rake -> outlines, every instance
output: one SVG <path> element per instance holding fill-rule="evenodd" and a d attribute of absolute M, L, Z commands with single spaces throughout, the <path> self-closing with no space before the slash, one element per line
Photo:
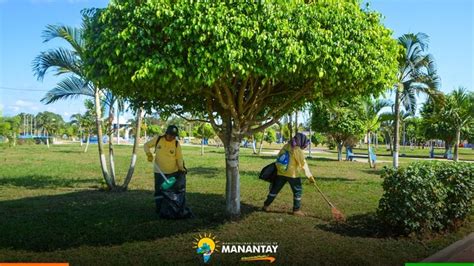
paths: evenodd
<path fill-rule="evenodd" d="M 336 222 L 343 222 L 345 221 L 345 217 L 342 212 L 337 209 L 328 199 L 316 184 L 317 183 L 313 183 L 316 188 L 321 195 L 331 208 L 331 212 L 333 217 Z"/>

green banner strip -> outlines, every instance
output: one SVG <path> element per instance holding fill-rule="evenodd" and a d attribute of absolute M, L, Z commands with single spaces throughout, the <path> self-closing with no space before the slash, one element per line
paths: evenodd
<path fill-rule="evenodd" d="M 421 262 L 423 263 L 405 263 L 405 266 L 474 266 L 474 262 L 470 263 L 465 263 L 449 262 L 445 263 L 429 262 L 431 263 L 425 262 Z"/>

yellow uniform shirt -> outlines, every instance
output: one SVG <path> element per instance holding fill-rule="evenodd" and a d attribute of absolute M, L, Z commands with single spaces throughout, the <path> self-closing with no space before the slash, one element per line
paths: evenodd
<path fill-rule="evenodd" d="M 303 150 L 297 146 L 293 149 L 288 143 L 279 151 L 278 157 L 287 151 L 289 152 L 289 157 L 288 166 L 286 170 L 282 167 L 278 167 L 278 162 L 277 165 L 277 174 L 281 176 L 296 178 L 300 170 L 303 170 L 305 175 L 309 178 L 312 175 L 305 159 Z"/>
<path fill-rule="evenodd" d="M 179 171 L 184 171 L 184 166 L 181 145 L 180 147 L 179 141 L 176 146 L 176 140 L 174 139 L 171 141 L 167 141 L 165 137 L 161 137 L 159 143 L 156 143 L 158 139 L 158 136 L 155 136 L 149 141 L 144 144 L 144 150 L 146 154 L 153 154 L 150 150 L 156 146 L 154 164 L 154 172 L 159 174 L 159 168 L 165 174 L 170 174 Z"/>

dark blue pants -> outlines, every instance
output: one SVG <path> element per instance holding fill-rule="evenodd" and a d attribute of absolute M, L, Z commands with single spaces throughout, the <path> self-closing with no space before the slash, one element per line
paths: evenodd
<path fill-rule="evenodd" d="M 302 183 L 301 178 L 291 178 L 283 176 L 277 176 L 271 184 L 270 182 L 269 193 L 264 203 L 265 206 L 269 206 L 273 202 L 277 195 L 281 190 L 287 182 L 289 183 L 293 193 L 294 198 L 293 201 L 293 210 L 296 211 L 300 209 L 301 207 L 302 187 Z"/>

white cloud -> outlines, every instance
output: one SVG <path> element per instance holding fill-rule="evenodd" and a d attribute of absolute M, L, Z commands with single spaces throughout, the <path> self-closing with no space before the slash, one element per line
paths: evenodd
<path fill-rule="evenodd" d="M 64 116 L 68 117 L 69 115 L 70 117 L 70 113 L 68 112 L 64 112 L 63 115 Z"/>
<path fill-rule="evenodd" d="M 7 109 L 12 110 L 15 112 L 26 112 L 37 111 L 40 109 L 38 105 L 36 103 L 28 101 L 22 100 L 17 100 L 13 105 L 7 106 Z"/>
<path fill-rule="evenodd" d="M 34 103 L 28 101 L 18 100 L 17 100 L 14 105 L 14 106 L 21 107 L 31 107 L 35 105 Z"/>
<path fill-rule="evenodd" d="M 11 110 L 15 113 L 19 112 L 20 111 L 20 107 L 16 106 L 9 106 L 5 109 Z"/>
<path fill-rule="evenodd" d="M 52 107 L 48 107 L 46 110 L 50 112 L 56 112 L 57 109 Z"/>

